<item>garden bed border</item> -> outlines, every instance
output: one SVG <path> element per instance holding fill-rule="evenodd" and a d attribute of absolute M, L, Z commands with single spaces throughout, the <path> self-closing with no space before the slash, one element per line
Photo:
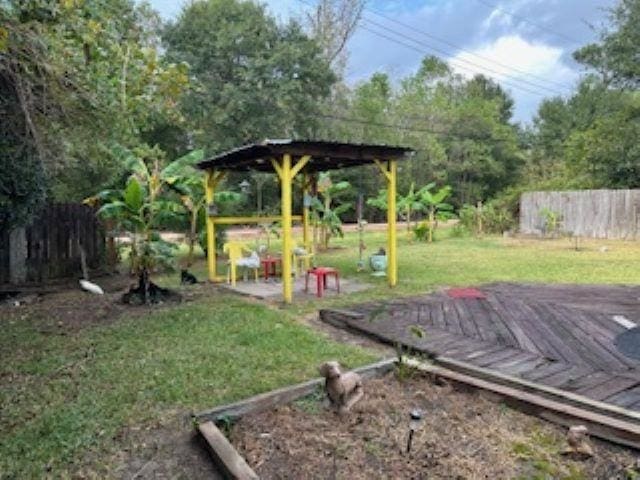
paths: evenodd
<path fill-rule="evenodd" d="M 573 394 L 546 387 L 542 389 L 536 384 L 441 356 L 433 363 L 417 358 L 403 357 L 402 362 L 410 367 L 433 376 L 445 379 L 459 389 L 476 391 L 494 402 L 502 402 L 517 410 L 566 427 L 579 424 L 587 426 L 591 435 L 607 441 L 640 450 L 640 423 L 636 414 Z M 267 392 L 250 398 L 197 413 L 192 416 L 197 429 L 205 440 L 215 463 L 226 478 L 246 480 L 258 479 L 257 475 L 218 428 L 217 424 L 235 421 L 247 414 L 261 412 L 280 405 L 286 404 L 313 393 L 322 387 L 325 379 L 317 378 L 309 381 Z M 364 379 L 378 377 L 392 370 L 398 362 L 398 358 L 390 358 L 355 369 Z"/>

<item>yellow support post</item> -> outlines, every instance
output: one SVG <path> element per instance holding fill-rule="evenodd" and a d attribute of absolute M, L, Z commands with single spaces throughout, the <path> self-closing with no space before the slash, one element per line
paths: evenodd
<path fill-rule="evenodd" d="M 282 160 L 279 173 L 281 184 L 281 201 L 282 229 L 283 237 L 282 244 L 283 248 L 282 255 L 282 268 L 283 294 L 285 303 L 291 303 L 293 299 L 292 266 L 292 186 L 291 158 L 290 154 L 284 154 Z"/>
<path fill-rule="evenodd" d="M 302 217 L 303 229 L 303 244 L 305 249 L 307 253 L 311 253 L 311 242 L 309 228 L 309 214 L 310 216 L 309 208 L 306 204 L 308 199 L 309 189 L 309 184 L 310 180 L 309 175 L 305 173 L 303 176 L 303 213 Z"/>
<path fill-rule="evenodd" d="M 388 205 L 387 219 L 388 227 L 388 244 L 387 253 L 388 257 L 387 274 L 389 285 L 392 287 L 397 284 L 397 276 L 398 272 L 397 263 L 397 243 L 396 214 L 396 191 L 397 169 L 397 160 L 390 160 L 388 163 L 387 179 Z"/>
<path fill-rule="evenodd" d="M 217 280 L 216 262 L 215 227 L 215 223 L 213 219 L 209 214 L 208 209 L 209 205 L 213 203 L 214 199 L 215 188 L 220 181 L 224 176 L 224 172 L 216 172 L 212 170 L 207 170 L 205 178 L 205 188 L 206 206 L 207 210 L 206 215 L 207 247 L 207 255 L 208 275 L 209 281 L 214 282 Z"/>

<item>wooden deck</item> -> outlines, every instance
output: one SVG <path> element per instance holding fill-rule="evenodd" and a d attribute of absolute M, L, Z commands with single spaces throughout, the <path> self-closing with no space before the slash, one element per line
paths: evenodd
<path fill-rule="evenodd" d="M 363 304 L 344 310 L 321 310 L 321 320 L 372 336 L 386 343 L 399 344 L 433 356 L 444 356 L 480 367 L 631 410 L 640 411 L 640 362 L 625 356 L 615 346 L 615 337 L 628 328 L 615 321 L 613 316 L 620 316 L 640 325 L 640 287 L 610 286 L 552 286 L 509 284 L 493 284 L 478 288 L 486 298 L 452 298 L 445 292 L 384 302 Z"/>

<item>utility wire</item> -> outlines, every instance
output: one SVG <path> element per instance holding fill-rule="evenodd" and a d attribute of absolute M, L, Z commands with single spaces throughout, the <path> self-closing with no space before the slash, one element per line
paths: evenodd
<path fill-rule="evenodd" d="M 555 95 L 562 95 L 562 92 L 530 82 L 524 79 L 507 75 L 469 61 L 460 59 L 461 60 L 449 60 L 450 63 L 460 69 L 474 74 L 478 73 L 477 70 L 457 64 L 456 62 L 462 62 L 470 64 L 485 71 L 492 72 L 499 77 L 505 76 L 514 78 L 514 81 L 531 85 L 530 87 L 525 87 L 507 80 L 496 78 L 488 74 L 487 76 L 492 77 L 495 81 L 519 90 L 541 97 L 546 97 L 550 93 L 544 93 L 539 90 L 545 90 Z M 447 56 L 451 55 L 447 52 L 431 46 L 404 34 L 396 31 L 369 19 L 363 19 L 363 20 L 386 30 L 398 36 L 403 37 L 415 43 L 434 51 L 442 53 Z M 414 45 L 408 44 L 398 39 L 376 30 L 360 25 L 361 28 L 380 37 L 423 54 L 430 53 Z M 315 5 L 306 0 L 297 0 L 297 1 L 315 9 Z M 539 89 L 535 91 L 530 88 L 532 87 Z"/>
<path fill-rule="evenodd" d="M 395 43 L 406 47 L 423 54 L 429 53 L 422 48 L 414 46 L 380 32 L 361 25 L 360 28 Z M 494 78 L 494 80 L 498 81 L 503 84 L 511 87 L 537 96 L 545 97 L 549 94 L 538 91 L 535 91 L 504 80 L 498 80 Z M 460 66 L 456 67 L 474 74 L 479 72 L 468 67 Z"/>
<path fill-rule="evenodd" d="M 428 133 L 461 140 L 474 140 L 481 141 L 504 142 L 510 141 L 509 139 L 501 138 L 497 138 L 490 135 L 484 136 L 479 136 L 456 134 L 455 132 L 445 131 L 424 127 L 416 127 L 365 120 L 357 118 L 338 115 L 320 114 L 315 114 L 311 116 L 323 119 L 337 121 L 381 128 L 408 131 L 420 133 Z"/>
<path fill-rule="evenodd" d="M 546 26 L 533 21 L 526 17 L 515 13 L 506 9 L 499 5 L 494 3 L 483 0 L 475 0 L 489 8 L 499 10 L 514 18 L 519 19 L 551 34 L 569 41 L 573 44 L 582 44 L 582 42 L 563 33 L 554 30 Z"/>
<path fill-rule="evenodd" d="M 492 69 L 469 60 L 463 59 L 449 59 L 449 63 L 463 63 L 482 70 L 493 73 L 494 75 L 503 76 L 509 78 L 513 81 L 518 82 L 533 88 L 544 90 L 554 95 L 563 95 L 560 91 L 535 82 L 530 81 L 525 79 Z M 444 55 L 450 55 L 450 53 L 421 41 L 414 38 L 401 32 L 396 31 L 369 19 L 364 19 L 365 22 L 378 28 L 380 28 L 397 36 L 406 39 L 431 50 Z"/>
<path fill-rule="evenodd" d="M 511 71 L 540 80 L 549 84 L 553 84 L 562 88 L 573 88 L 570 85 L 545 78 L 545 77 L 531 73 L 521 69 L 516 68 L 492 59 L 486 56 L 478 54 L 459 45 L 422 30 L 416 28 L 406 23 L 401 22 L 381 13 L 380 12 L 369 7 L 365 7 L 366 10 L 375 15 L 400 26 L 446 45 L 459 51 L 463 52 Z"/>

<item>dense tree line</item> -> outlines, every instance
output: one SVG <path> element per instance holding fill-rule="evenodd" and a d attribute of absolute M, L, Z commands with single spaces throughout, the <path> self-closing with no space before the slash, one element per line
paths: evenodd
<path fill-rule="evenodd" d="M 165 25 L 147 5 L 128 0 L 27 0 L 19 2 L 0 0 L 0 229 L 23 223 L 47 200 L 79 201 L 99 190 L 121 184 L 127 173 L 117 152 L 128 149 L 159 147 L 166 162 L 199 147 L 205 150 L 205 156 L 264 138 L 303 138 L 409 145 L 418 152 L 400 168 L 400 192 L 432 182 L 453 187 L 452 203 L 457 207 L 495 198 L 514 199 L 521 190 L 536 188 L 640 187 L 640 96 L 637 89 L 640 82 L 640 0 L 622 0 L 611 11 L 607 30 L 602 31 L 598 42 L 579 49 L 573 56 L 589 70 L 574 93 L 565 98 L 549 98 L 542 103 L 531 126 L 522 127 L 512 120 L 513 98 L 495 82 L 485 76 L 461 77 L 446 62 L 434 57 L 425 58 L 415 73 L 399 80 L 381 72 L 354 86 L 346 86 L 343 75 L 347 52 L 345 46 L 361 15 L 363 0 L 321 0 L 308 17 L 279 24 L 259 3 L 248 0 L 198 0 L 187 4 L 175 20 Z M 349 196 L 375 197 L 383 183 L 375 170 L 339 172 L 333 180 L 348 180 L 352 186 Z M 264 210 L 277 206 L 278 183 L 255 175 L 245 210 L 261 203 Z M 242 178 L 231 176 L 225 188 L 235 191 Z"/>

